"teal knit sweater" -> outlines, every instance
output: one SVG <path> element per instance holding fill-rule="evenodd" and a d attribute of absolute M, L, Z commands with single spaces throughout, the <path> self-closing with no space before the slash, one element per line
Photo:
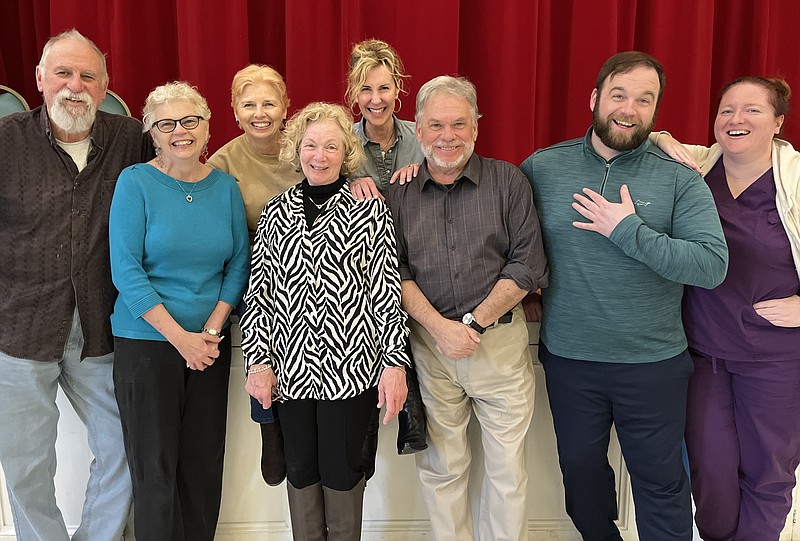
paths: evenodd
<path fill-rule="evenodd" d="M 681 301 L 684 283 L 712 289 L 724 279 L 728 258 L 727 248 L 712 195 L 699 174 L 670 158 L 647 141 L 635 150 L 623 152 L 608 162 L 593 150 L 590 129 L 585 138 L 564 142 L 538 151 L 523 162 L 521 169 L 531 182 L 550 267 L 550 284 L 543 292 L 544 314 L 540 338 L 552 354 L 572 359 L 624 363 L 656 362 L 675 356 L 688 347 L 681 321 Z M 596 191 L 612 202 L 620 202 L 620 186 L 627 183 L 637 213 L 622 219 L 608 239 L 598 233 L 574 228 L 572 221 L 587 221 L 571 207 L 574 194 L 587 187 Z"/>
<path fill-rule="evenodd" d="M 112 279 L 119 292 L 112 317 L 112 332 L 118 337 L 165 341 L 164 337 L 140 316 L 162 302 L 171 316 L 187 331 L 199 332 L 219 300 L 236 307 L 243 293 L 249 275 L 249 249 L 248 234 L 242 198 L 234 178 L 216 169 L 197 183 L 180 182 L 147 164 L 137 164 L 123 170 L 117 182 L 110 211 L 109 226 Z M 192 194 L 192 203 L 185 201 L 188 193 Z"/>

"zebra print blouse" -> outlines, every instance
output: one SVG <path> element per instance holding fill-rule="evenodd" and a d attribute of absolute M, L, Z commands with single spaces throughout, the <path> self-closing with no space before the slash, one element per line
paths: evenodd
<path fill-rule="evenodd" d="M 299 184 L 273 199 L 264 207 L 257 229 L 248 290 L 245 296 L 246 309 L 241 319 L 242 345 L 246 368 L 256 364 L 271 364 L 276 373 L 281 400 L 311 398 L 326 400 L 351 398 L 378 384 L 382 366 L 410 366 L 404 347 L 408 332 L 405 313 L 402 309 L 395 234 L 390 212 L 384 202 L 376 200 L 357 202 L 350 193 L 348 182 L 322 206 L 321 213 L 309 229 L 304 218 L 302 191 Z"/>

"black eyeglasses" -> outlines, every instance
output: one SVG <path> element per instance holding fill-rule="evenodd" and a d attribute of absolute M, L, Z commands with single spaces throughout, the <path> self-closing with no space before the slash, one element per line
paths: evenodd
<path fill-rule="evenodd" d="M 190 115 L 179 119 L 162 119 L 154 122 L 153 126 L 163 133 L 170 133 L 174 131 L 179 123 L 185 130 L 192 130 L 198 127 L 201 120 L 205 120 L 202 116 L 194 115 Z"/>

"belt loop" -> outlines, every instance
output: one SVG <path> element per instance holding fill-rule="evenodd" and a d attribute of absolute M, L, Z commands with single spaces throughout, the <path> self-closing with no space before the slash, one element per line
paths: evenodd
<path fill-rule="evenodd" d="M 715 376 L 717 373 L 717 358 L 715 357 L 711 357 L 712 367 L 712 371 Z"/>

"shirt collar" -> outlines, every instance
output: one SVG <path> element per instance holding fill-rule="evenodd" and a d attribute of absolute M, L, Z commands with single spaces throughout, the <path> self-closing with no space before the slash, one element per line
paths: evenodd
<path fill-rule="evenodd" d="M 97 142 L 103 140 L 102 136 L 104 123 L 103 115 L 108 114 L 98 110 L 91 130 L 89 136 L 91 143 L 91 147 L 90 151 L 95 149 L 102 150 L 102 146 Z M 57 141 L 53 132 L 46 105 L 40 106 L 41 112 L 39 122 L 43 131 L 52 145 L 57 146 Z"/>
<path fill-rule="evenodd" d="M 362 118 L 355 126 L 354 131 L 361 141 L 362 145 L 366 145 L 370 140 L 366 135 L 366 119 Z M 394 114 L 393 116 L 395 136 L 396 141 L 404 140 L 404 136 L 402 132 L 399 128 L 400 125 L 399 120 Z"/>
<path fill-rule="evenodd" d="M 480 177 L 481 165 L 480 158 L 477 154 L 473 152 L 461 174 L 457 177 L 456 182 L 463 178 L 478 186 L 480 185 Z M 420 193 L 427 184 L 436 185 L 436 181 L 432 179 L 427 167 L 427 158 L 425 158 L 420 167 L 417 177 L 423 181 L 418 182 Z"/>

